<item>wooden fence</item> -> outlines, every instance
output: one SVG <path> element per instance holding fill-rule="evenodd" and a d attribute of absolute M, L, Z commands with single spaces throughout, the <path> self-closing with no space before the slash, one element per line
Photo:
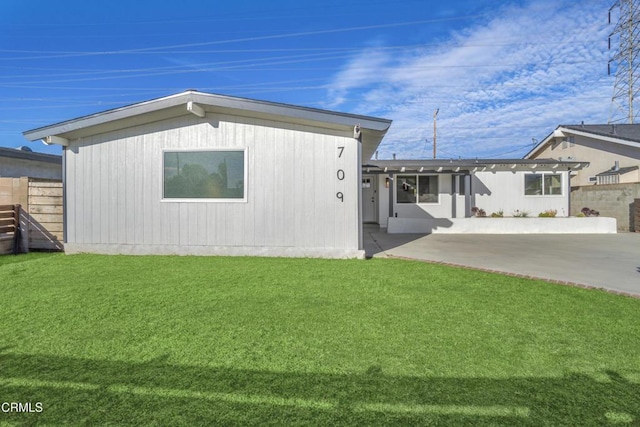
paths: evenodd
<path fill-rule="evenodd" d="M 0 255 L 11 254 L 18 253 L 20 240 L 20 217 L 21 205 L 0 205 Z"/>
<path fill-rule="evenodd" d="M 23 250 L 63 250 L 63 191 L 62 182 L 56 180 L 29 178 L 0 178 L 0 204 L 21 204 L 22 208 L 20 221 L 21 227 L 22 241 L 21 246 Z"/>

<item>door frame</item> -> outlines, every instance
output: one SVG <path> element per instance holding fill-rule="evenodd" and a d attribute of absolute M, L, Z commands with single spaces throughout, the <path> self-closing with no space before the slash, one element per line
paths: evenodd
<path fill-rule="evenodd" d="M 378 175 L 374 174 L 362 174 L 361 180 L 360 184 L 362 193 L 362 220 L 363 224 L 379 224 L 379 200 Z M 373 220 L 365 221 L 365 209 L 366 211 L 365 202 L 367 207 L 370 200 L 365 200 L 364 188 L 362 188 L 363 182 L 366 179 L 370 179 L 374 199 L 373 208 Z"/>

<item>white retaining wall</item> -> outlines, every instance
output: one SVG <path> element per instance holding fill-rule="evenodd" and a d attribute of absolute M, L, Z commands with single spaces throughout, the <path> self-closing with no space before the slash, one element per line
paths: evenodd
<path fill-rule="evenodd" d="M 445 218 L 427 219 L 398 218 L 390 217 L 388 221 L 387 232 L 391 234 L 404 233 L 415 233 L 428 234 L 432 233 L 449 234 L 460 234 L 464 233 L 475 234 L 603 234 L 616 233 L 616 219 L 605 217 L 588 217 L 584 218 L 574 217 L 550 218 Z"/>

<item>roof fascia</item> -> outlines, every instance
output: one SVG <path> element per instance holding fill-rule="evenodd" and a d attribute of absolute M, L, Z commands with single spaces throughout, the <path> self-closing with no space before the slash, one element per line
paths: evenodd
<path fill-rule="evenodd" d="M 362 129 L 366 129 L 380 134 L 380 141 L 391 124 L 391 120 L 311 108 L 212 94 L 203 93 L 195 91 L 187 91 L 181 93 L 114 109 L 27 131 L 23 133 L 26 138 L 33 141 L 51 136 L 56 136 L 91 127 L 179 106 L 185 104 L 184 114 L 188 114 L 186 106 L 191 101 L 208 112 L 219 109 L 260 114 L 275 117 L 285 117 L 322 124 L 326 127 L 343 127 L 352 128 L 358 123 Z"/>
<path fill-rule="evenodd" d="M 638 148 L 638 143 L 624 139 L 602 135 L 597 133 L 586 131 L 582 131 L 570 128 L 559 126 L 541 142 L 537 145 L 528 153 L 523 158 L 528 159 L 535 154 L 547 146 L 556 136 L 557 131 L 561 132 L 564 134 L 570 134 L 578 136 L 582 136 L 590 138 L 632 147 Z"/>

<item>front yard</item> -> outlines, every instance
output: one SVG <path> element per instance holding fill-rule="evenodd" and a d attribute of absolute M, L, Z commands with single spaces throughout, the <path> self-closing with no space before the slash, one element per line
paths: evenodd
<path fill-rule="evenodd" d="M 542 282 L 409 261 L 385 259 L 337 261 L 333 260 L 203 257 L 145 257 L 45 254 L 0 257 L 0 402 L 42 403 L 42 412 L 0 411 L 0 425 L 27 424 L 286 425 L 307 424 L 330 425 L 422 424 L 470 425 L 632 425 L 640 422 L 640 300 Z"/>

